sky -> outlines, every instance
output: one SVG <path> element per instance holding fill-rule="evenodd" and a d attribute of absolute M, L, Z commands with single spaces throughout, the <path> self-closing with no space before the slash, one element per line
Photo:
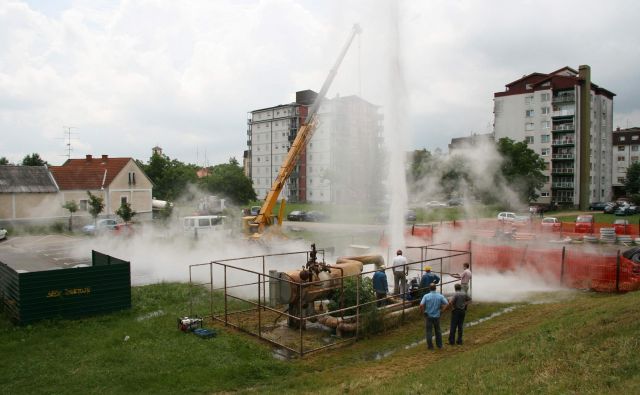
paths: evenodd
<path fill-rule="evenodd" d="M 17 162 L 34 151 L 53 165 L 61 164 L 68 154 L 64 131 L 71 131 L 71 157 L 80 158 L 88 154 L 149 160 L 152 146 L 159 145 L 169 157 L 200 165 L 215 165 L 236 157 L 240 162 L 247 143 L 247 112 L 294 101 L 296 90 L 319 89 L 355 22 L 364 29 L 348 53 L 327 96 L 356 94 L 384 109 L 388 105 L 390 70 L 401 73 L 407 89 L 406 114 L 409 133 L 405 149 L 445 150 L 451 138 L 492 131 L 493 95 L 508 83 L 533 72 L 550 72 L 565 66 L 591 65 L 592 82 L 617 94 L 614 100 L 614 127 L 640 126 L 640 40 L 635 26 L 640 15 L 640 1 L 497 1 L 433 0 L 396 2 L 397 12 L 390 12 L 390 2 L 381 0 L 266 0 L 252 1 L 194 0 L 186 2 L 151 0 L 32 0 L 26 1 L 0 0 L 0 155 Z M 395 25 L 398 29 L 397 40 L 388 40 Z M 394 67 L 390 65 L 394 54 L 400 54 Z"/>

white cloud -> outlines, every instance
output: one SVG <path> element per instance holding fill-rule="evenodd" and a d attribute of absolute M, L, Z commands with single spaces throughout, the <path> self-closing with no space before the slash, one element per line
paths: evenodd
<path fill-rule="evenodd" d="M 372 103 L 387 105 L 389 3 L 358 0 L 317 2 L 286 0 L 236 1 L 123 1 L 74 1 L 59 4 L 11 1 L 0 4 L 0 155 L 17 161 L 29 152 L 39 152 L 52 163 L 63 161 L 62 126 L 75 125 L 81 145 L 77 144 L 76 157 L 86 153 L 131 156 L 145 160 L 156 143 L 170 156 L 195 163 L 196 150 L 208 152 L 209 163 L 219 163 L 233 156 L 240 158 L 246 146 L 246 112 L 251 110 L 292 101 L 296 90 L 319 89 L 354 21 L 360 23 L 364 31 L 345 59 L 329 95 L 360 93 Z M 614 108 L 637 125 L 640 93 L 636 64 L 640 51 L 633 25 L 640 6 L 631 0 L 617 3 L 581 2 L 443 1 L 399 2 L 402 62 L 410 101 L 411 148 L 446 146 L 451 137 L 485 131 L 492 118 L 492 96 L 512 80 L 534 71 L 548 72 L 566 65 L 591 64 L 594 82 L 618 94 Z"/>

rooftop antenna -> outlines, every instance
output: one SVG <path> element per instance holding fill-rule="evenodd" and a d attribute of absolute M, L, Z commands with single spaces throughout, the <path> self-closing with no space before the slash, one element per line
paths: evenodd
<path fill-rule="evenodd" d="M 77 138 L 73 136 L 78 134 L 77 133 L 73 133 L 71 129 L 77 129 L 76 127 L 70 126 L 63 126 L 63 131 L 64 137 L 62 138 L 65 142 L 66 149 L 66 154 L 60 155 L 62 156 L 66 156 L 68 160 L 69 159 L 71 158 L 71 153 L 73 150 L 72 145 L 72 141 L 77 139 Z"/>

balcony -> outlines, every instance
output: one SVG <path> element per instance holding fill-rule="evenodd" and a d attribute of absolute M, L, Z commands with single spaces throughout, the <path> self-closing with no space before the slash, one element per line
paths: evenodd
<path fill-rule="evenodd" d="M 573 117 L 575 114 L 575 110 L 573 109 L 569 109 L 571 110 L 563 110 L 553 111 L 552 116 L 553 117 Z"/>
<path fill-rule="evenodd" d="M 560 203 L 573 203 L 573 200 L 574 196 L 572 195 L 562 195 L 560 196 L 554 196 L 553 199 L 555 202 Z"/>
<path fill-rule="evenodd" d="M 560 167 L 556 168 L 552 168 L 551 174 L 574 174 L 574 169 L 571 167 Z"/>
<path fill-rule="evenodd" d="M 572 153 L 559 153 L 555 154 L 552 154 L 552 159 L 555 160 L 573 160 L 574 158 L 574 154 Z"/>
<path fill-rule="evenodd" d="M 575 131 L 575 125 L 572 123 L 564 123 L 566 124 L 561 124 L 553 125 L 552 130 L 554 132 L 571 131 Z"/>
<path fill-rule="evenodd" d="M 573 189 L 574 187 L 574 182 L 553 182 L 552 184 L 552 188 L 561 189 Z"/>
<path fill-rule="evenodd" d="M 554 96 L 552 99 L 552 103 L 564 103 L 575 102 L 575 94 L 559 94 L 561 95 Z"/>
<path fill-rule="evenodd" d="M 567 138 L 563 139 L 557 139 L 552 141 L 552 146 L 573 146 L 575 143 L 574 139 L 570 138 Z"/>

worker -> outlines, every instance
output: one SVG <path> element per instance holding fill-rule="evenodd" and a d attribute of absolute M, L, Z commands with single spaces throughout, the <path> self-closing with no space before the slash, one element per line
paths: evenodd
<path fill-rule="evenodd" d="M 373 275 L 372 282 L 373 280 L 373 287 L 376 294 L 377 304 L 378 307 L 384 306 L 386 303 L 386 299 L 388 292 L 388 284 L 386 274 L 385 275 L 386 266 L 383 264 L 378 267 L 378 269 Z"/>
<path fill-rule="evenodd" d="M 432 332 L 435 330 L 436 345 L 440 350 L 443 346 L 442 341 L 442 336 L 440 324 L 440 313 L 448 308 L 449 303 L 443 295 L 436 291 L 436 284 L 430 284 L 429 289 L 430 292 L 423 296 L 420 303 L 420 311 L 425 315 L 426 329 L 426 338 L 428 349 L 433 350 Z"/>
<path fill-rule="evenodd" d="M 466 295 L 469 295 L 469 289 L 470 283 L 472 276 L 469 263 L 464 262 L 463 267 L 464 269 L 462 273 L 458 274 L 452 274 L 453 277 L 460 279 L 462 289 Z"/>
<path fill-rule="evenodd" d="M 463 327 L 467 306 L 471 301 L 471 299 L 464 291 L 463 293 L 461 284 L 455 284 L 455 293 L 451 298 L 449 302 L 449 306 L 452 310 L 449 337 L 449 344 L 454 346 L 454 342 L 462 346 Z M 457 342 L 456 339 L 456 330 L 457 332 Z"/>
<path fill-rule="evenodd" d="M 438 284 L 440 281 L 440 277 L 436 274 L 431 271 L 433 267 L 429 266 L 423 267 L 424 273 L 422 276 L 420 284 L 420 288 L 423 293 L 430 293 L 430 284 Z"/>
<path fill-rule="evenodd" d="M 407 264 L 407 258 L 402 255 L 402 250 L 398 249 L 397 252 L 397 256 L 393 258 L 394 291 L 397 294 L 404 294 L 406 291 L 407 282 L 406 278 L 408 269 Z"/>

